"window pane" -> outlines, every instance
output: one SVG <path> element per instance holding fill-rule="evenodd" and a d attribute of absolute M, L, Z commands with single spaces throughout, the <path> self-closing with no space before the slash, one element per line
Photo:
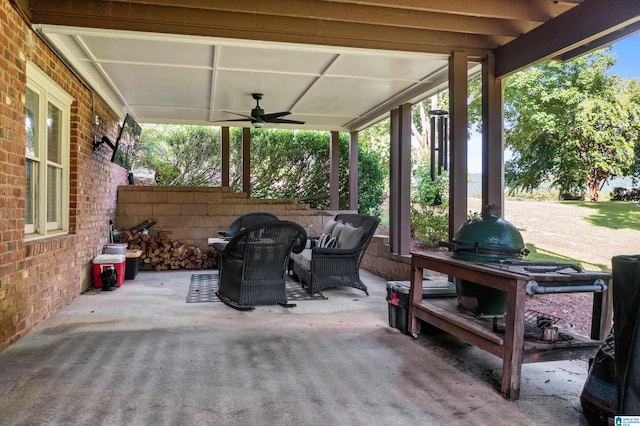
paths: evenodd
<path fill-rule="evenodd" d="M 48 102 L 47 115 L 47 159 L 50 161 L 59 164 L 61 163 L 61 119 L 61 111 L 55 106 Z"/>
<path fill-rule="evenodd" d="M 61 169 L 52 166 L 48 166 L 47 169 L 47 222 L 57 222 L 59 218 L 59 186 Z"/>
<path fill-rule="evenodd" d="M 27 190 L 26 195 L 25 221 L 26 225 L 35 225 L 37 222 L 36 218 L 37 204 L 38 203 L 37 194 L 35 190 L 38 177 L 38 163 L 27 159 L 26 164 Z"/>
<path fill-rule="evenodd" d="M 36 157 L 39 155 L 37 142 L 38 136 L 39 110 L 38 104 L 39 104 L 39 95 L 33 91 L 28 89 L 27 92 L 27 98 L 25 126 L 26 134 L 26 155 Z"/>

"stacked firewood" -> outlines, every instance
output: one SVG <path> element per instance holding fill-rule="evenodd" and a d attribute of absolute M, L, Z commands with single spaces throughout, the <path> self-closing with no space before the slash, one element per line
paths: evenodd
<path fill-rule="evenodd" d="M 156 222 L 151 219 L 131 229 L 120 233 L 120 242 L 128 243 L 128 250 L 141 250 L 140 265 L 140 270 L 156 270 L 154 271 L 185 269 L 211 269 L 217 267 L 217 252 L 211 248 L 203 250 L 199 247 L 191 245 L 186 245 L 179 241 L 170 241 L 169 231 L 159 231 L 154 235 L 147 229 Z"/>

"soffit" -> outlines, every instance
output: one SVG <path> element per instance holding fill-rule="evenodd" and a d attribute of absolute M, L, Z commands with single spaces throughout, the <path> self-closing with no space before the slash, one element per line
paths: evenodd
<path fill-rule="evenodd" d="M 248 114 L 255 105 L 250 93 L 264 93 L 260 106 L 267 112 L 291 111 L 289 118 L 307 122 L 293 127 L 320 130 L 358 130 L 381 118 L 398 105 L 418 101 L 446 87 L 448 57 L 454 51 L 466 51 L 473 69 L 474 62 L 508 47 L 524 35 L 537 32 L 548 38 L 544 27 L 561 15 L 599 1 L 505 0 L 468 1 L 464 0 L 283 0 L 275 2 L 257 2 L 250 0 L 220 0 L 216 2 L 155 0 L 31 0 L 27 14 L 37 30 L 85 80 L 121 114 L 130 113 L 140 122 L 152 123 L 240 125 L 236 122 L 219 122 L 237 116 L 229 113 Z M 628 17 L 617 19 L 617 31 L 625 29 L 630 22 Z M 525 45 L 535 47 L 535 40 Z"/>

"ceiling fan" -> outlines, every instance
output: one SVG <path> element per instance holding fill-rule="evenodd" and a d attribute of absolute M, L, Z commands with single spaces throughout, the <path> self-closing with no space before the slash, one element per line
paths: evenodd
<path fill-rule="evenodd" d="M 252 93 L 251 95 L 256 101 L 256 106 L 251 111 L 250 115 L 241 114 L 229 111 L 225 111 L 225 112 L 245 117 L 240 119 L 220 120 L 217 121 L 250 121 L 253 127 L 261 128 L 266 123 L 278 123 L 299 124 L 303 124 L 306 122 L 295 120 L 285 119 L 281 117 L 291 114 L 291 112 L 287 111 L 266 114 L 264 110 L 260 107 L 259 102 L 264 95 L 260 93 Z"/>

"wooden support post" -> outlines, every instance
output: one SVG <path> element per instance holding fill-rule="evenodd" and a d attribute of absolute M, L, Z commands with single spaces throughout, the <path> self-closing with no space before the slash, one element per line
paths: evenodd
<path fill-rule="evenodd" d="M 358 144 L 358 131 L 350 131 L 349 146 L 349 209 L 354 210 L 358 210 L 359 206 L 358 199 L 358 179 L 359 167 Z"/>
<path fill-rule="evenodd" d="M 222 127 L 221 130 L 221 186 L 226 187 L 230 186 L 230 134 L 229 127 Z"/>
<path fill-rule="evenodd" d="M 330 210 L 339 210 L 339 131 L 330 131 L 330 168 L 329 191 L 329 206 Z"/>
<path fill-rule="evenodd" d="M 251 186 L 250 163 L 250 145 L 251 135 L 250 128 L 242 128 L 242 153 L 243 169 L 242 178 L 243 186 L 243 190 L 249 197 L 251 194 Z"/>
<path fill-rule="evenodd" d="M 400 108 L 390 111 L 390 158 L 389 171 L 390 175 L 389 202 L 389 241 L 391 253 L 398 253 L 399 249 L 399 196 L 400 154 Z"/>
<path fill-rule="evenodd" d="M 410 214 L 411 210 L 411 113 L 412 105 L 408 103 L 400 106 L 400 126 L 399 161 L 399 178 L 397 190 L 399 195 L 398 206 L 398 249 L 397 253 L 400 255 L 407 255 L 410 253 L 411 231 L 411 218 Z"/>
<path fill-rule="evenodd" d="M 503 80 L 496 80 L 495 75 L 495 58 L 491 53 L 482 64 L 482 185 L 482 207 L 493 205 L 500 206 L 501 217 L 504 212 L 504 166 L 503 119 Z"/>
<path fill-rule="evenodd" d="M 467 105 L 467 88 L 468 84 L 467 71 L 467 55 L 463 52 L 454 52 L 449 60 L 449 87 L 451 158 L 450 183 L 449 226 L 449 241 L 453 240 L 454 235 L 458 228 L 463 225 L 467 217 L 467 139 L 468 110 Z"/>

